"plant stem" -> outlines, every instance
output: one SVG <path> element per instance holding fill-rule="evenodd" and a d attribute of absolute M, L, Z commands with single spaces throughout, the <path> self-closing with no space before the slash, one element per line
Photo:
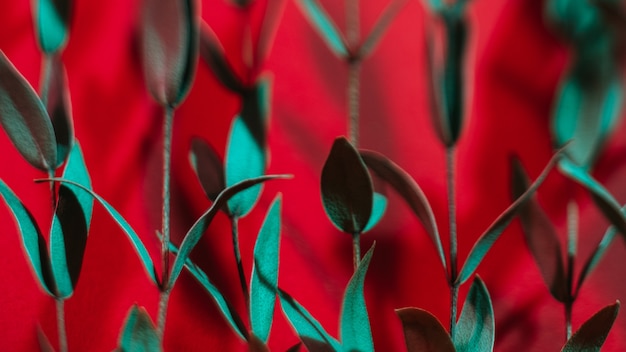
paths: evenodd
<path fill-rule="evenodd" d="M 44 54 L 42 60 L 42 75 L 40 87 L 40 97 L 45 108 L 47 108 L 50 87 L 52 74 L 52 62 L 53 58 L 48 54 Z"/>
<path fill-rule="evenodd" d="M 171 289 L 166 289 L 161 291 L 160 296 L 158 311 L 157 324 L 157 334 L 162 344 L 163 343 L 164 331 L 168 305 Z"/>
<path fill-rule="evenodd" d="M 565 329 L 566 337 L 566 341 L 567 341 L 571 338 L 572 334 L 572 308 L 573 302 L 567 302 L 564 304 L 565 310 L 565 315 L 566 325 Z"/>
<path fill-rule="evenodd" d="M 450 250 L 449 254 L 450 272 L 449 283 L 451 294 L 450 335 L 454 336 L 456 329 L 457 310 L 459 285 L 455 283 L 457 278 L 457 231 L 456 214 L 455 191 L 455 167 L 454 163 L 455 155 L 455 147 L 451 146 L 446 149 L 446 163 L 447 189 L 449 219 Z"/>
<path fill-rule="evenodd" d="M 578 221 L 578 209 L 576 201 L 572 200 L 568 203 L 567 210 L 567 253 L 568 251 L 567 260 L 567 300 L 564 304 L 565 308 L 566 342 L 572 336 L 572 307 L 575 300 L 573 293 L 573 283 L 575 259 L 577 251 Z"/>
<path fill-rule="evenodd" d="M 239 277 L 240 283 L 246 304 L 247 306 L 249 303 L 249 293 L 246 279 L 243 267 L 241 255 L 239 242 L 238 221 L 238 216 L 232 216 L 231 219 L 232 239 L 234 254 L 237 266 Z"/>
<path fill-rule="evenodd" d="M 360 63 L 358 59 L 348 63 L 348 105 L 349 127 L 349 134 L 350 140 L 355 148 L 359 148 L 359 137 L 360 115 L 359 111 L 360 99 Z"/>
<path fill-rule="evenodd" d="M 360 241 L 360 234 L 358 233 L 353 235 L 353 257 L 354 271 L 356 272 L 360 263 L 361 258 Z"/>
<path fill-rule="evenodd" d="M 64 299 L 57 298 L 56 301 L 57 323 L 58 334 L 59 346 L 59 352 L 67 352 L 68 350 L 67 337 L 65 325 L 64 303 Z"/>

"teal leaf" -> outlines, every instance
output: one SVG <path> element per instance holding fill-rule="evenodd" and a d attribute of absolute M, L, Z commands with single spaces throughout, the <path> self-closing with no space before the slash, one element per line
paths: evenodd
<path fill-rule="evenodd" d="M 373 204 L 371 216 L 367 224 L 363 230 L 364 233 L 369 231 L 380 222 L 386 210 L 388 202 L 386 197 L 380 193 L 374 192 L 373 197 Z"/>
<path fill-rule="evenodd" d="M 297 3 L 307 19 L 318 33 L 334 54 L 340 58 L 347 58 L 349 55 L 349 49 L 346 41 L 333 22 L 328 14 L 319 3 L 317 0 L 298 0 Z"/>
<path fill-rule="evenodd" d="M 321 190 L 324 209 L 334 225 L 343 232 L 353 235 L 362 233 L 371 216 L 373 201 L 373 189 L 372 182 L 366 167 L 358 152 L 345 137 L 338 137 L 334 142 L 329 155 L 323 167 L 321 178 Z"/>
<path fill-rule="evenodd" d="M 487 289 L 480 277 L 476 277 L 473 282 L 464 305 L 458 322 L 456 334 L 452 337 L 457 352 L 489 351 L 493 351 L 495 332 L 495 327 L 494 314 L 491 300 Z"/>
<path fill-rule="evenodd" d="M 43 237 L 32 215 L 20 200 L 6 184 L 0 179 L 0 193 L 16 221 L 17 226 L 25 249 L 32 267 L 40 284 L 49 296 L 55 296 L 57 291 L 51 266 L 45 239 Z"/>
<path fill-rule="evenodd" d="M 620 302 L 616 300 L 616 303 L 606 306 L 595 314 L 581 326 L 579 330 L 569 339 L 561 351 L 564 352 L 599 352 L 607 337 L 619 312 L 620 306 Z"/>
<path fill-rule="evenodd" d="M 129 313 L 120 336 L 119 345 L 119 350 L 125 352 L 149 352 L 162 351 L 160 340 L 155 327 L 150 317 L 144 308 L 134 305 Z"/>
<path fill-rule="evenodd" d="M 456 350 L 448 333 L 437 318 L 429 312 L 418 308 L 405 308 L 396 310 L 396 313 L 402 322 L 405 340 L 407 348 L 407 352 L 455 352 Z"/>
<path fill-rule="evenodd" d="M 69 154 L 74 142 L 74 134 L 69 93 L 65 68 L 59 54 L 48 58 L 51 62 L 50 68 L 51 70 L 50 84 L 47 97 L 41 97 L 45 104 L 49 117 L 50 117 L 56 140 L 57 157 L 55 167 L 56 169 L 64 163 Z"/>
<path fill-rule="evenodd" d="M 88 227 L 83 210 L 79 201 L 73 191 L 64 185 L 59 188 L 59 197 L 51 228 L 50 243 L 50 256 L 53 272 L 57 286 L 57 297 L 63 299 L 70 297 L 76 287 L 82 266 L 83 258 L 87 242 L 88 231 Z"/>
<path fill-rule="evenodd" d="M 207 143 L 202 139 L 198 137 L 193 137 L 191 143 L 190 153 L 189 155 L 190 163 L 208 199 L 214 201 L 218 194 L 225 188 L 224 171 L 221 160 L 216 151 Z"/>
<path fill-rule="evenodd" d="M 379 177 L 389 184 L 405 201 L 422 224 L 435 247 L 445 272 L 446 270 L 446 262 L 441 241 L 433 211 L 425 195 L 417 183 L 405 171 L 392 161 L 386 157 L 376 152 L 370 151 L 361 151 L 362 158 L 366 165 Z"/>
<path fill-rule="evenodd" d="M 48 173 L 54 171 L 57 161 L 55 137 L 52 124 L 43 104 L 32 87 L 10 62 L 4 53 L 0 52 L 0 123 L 11 141 L 26 161 L 36 168 Z"/>
<path fill-rule="evenodd" d="M 321 325 L 307 310 L 285 291 L 278 289 L 278 293 L 282 309 L 287 319 L 296 332 L 303 343 L 309 351 L 313 352 L 330 351 L 343 351 L 338 341 L 327 333 Z"/>
<path fill-rule="evenodd" d="M 69 25 L 71 14 L 72 5 L 70 0 L 37 0 L 35 3 L 35 21 L 39 46 L 45 54 L 54 54 L 65 46 L 67 42 L 69 34 Z"/>
<path fill-rule="evenodd" d="M 219 290 L 210 280 L 204 271 L 188 258 L 183 265 L 188 271 L 202 286 L 209 294 L 216 304 L 224 317 L 231 327 L 242 340 L 247 340 L 249 336 L 248 332 L 240 317 L 234 308 L 227 301 Z M 168 246 L 169 251 L 175 255 L 178 255 L 178 248 L 171 243 Z"/>
<path fill-rule="evenodd" d="M 389 26 L 394 20 L 400 11 L 408 4 L 408 0 L 392 0 L 383 11 L 382 15 L 378 19 L 373 28 L 363 42 L 358 51 L 358 57 L 361 59 L 368 57 L 375 49 Z"/>
<path fill-rule="evenodd" d="M 281 197 L 279 194 L 272 203 L 263 223 L 255 244 L 254 253 L 254 263 L 250 286 L 250 316 L 252 331 L 262 342 L 267 342 L 272 324 L 276 299 L 276 288 L 278 284 L 279 260 L 280 237 L 281 223 Z"/>
<path fill-rule="evenodd" d="M 219 210 L 234 195 L 244 190 L 266 181 L 276 179 L 289 177 L 282 175 L 268 175 L 240 182 L 223 190 L 218 196 L 215 201 L 208 210 L 203 213 L 186 234 L 182 243 L 178 254 L 171 269 L 169 282 L 165 286 L 169 288 L 173 287 L 183 267 L 191 252 L 200 239 L 202 235 L 206 230 Z"/>
<path fill-rule="evenodd" d="M 221 84 L 228 89 L 233 92 L 241 93 L 246 89 L 245 85 L 236 74 L 234 69 L 228 62 L 224 49 L 212 29 L 203 21 L 200 32 L 199 45 L 199 55 L 202 60 L 210 69 Z"/>
<path fill-rule="evenodd" d="M 611 194 L 582 167 L 575 164 L 567 158 L 563 158 L 558 165 L 561 172 L 567 177 L 583 186 L 590 194 L 598 208 L 617 230 L 626 238 L 626 217 L 621 211 L 619 204 Z"/>
<path fill-rule="evenodd" d="M 520 207 L 519 214 L 526 242 L 534 259 L 538 266 L 544 281 L 549 289 L 554 298 L 563 303 L 569 299 L 569 295 L 560 242 L 556 231 L 550 220 L 540 207 L 536 200 L 531 197 L 527 202 Z M 514 199 L 518 198 L 527 190 L 530 183 L 518 159 L 513 159 L 512 176 L 512 191 Z"/>
<path fill-rule="evenodd" d="M 369 320 L 367 309 L 364 297 L 364 281 L 375 247 L 375 243 L 366 253 L 353 276 L 349 282 L 345 292 L 342 307 L 340 326 L 340 338 L 344 351 L 374 352 L 374 348 Z"/>
<path fill-rule="evenodd" d="M 92 189 L 91 180 L 89 173 L 87 169 L 80 144 L 76 141 L 73 145 L 68 157 L 66 166 L 63 172 L 63 178 L 77 183 L 89 189 Z M 78 191 L 80 192 L 74 192 L 76 197 L 80 204 L 86 221 L 88 230 L 92 219 L 94 198 L 88 193 Z M 68 183 L 67 186 L 70 190 L 75 191 L 79 189 Z"/>
<path fill-rule="evenodd" d="M 185 98 L 188 93 L 195 74 L 198 50 L 199 20 L 197 2 L 193 0 L 169 1 L 147 0 L 143 2 L 142 21 L 142 51 L 143 71 L 148 89 L 156 101 L 163 106 L 175 107 Z"/>
<path fill-rule="evenodd" d="M 519 212 L 521 208 L 533 195 L 537 189 L 543 182 L 547 176 L 559 159 L 563 150 L 562 148 L 552 157 L 541 173 L 525 192 L 520 196 L 502 213 L 499 216 L 479 238 L 471 250 L 466 261 L 461 270 L 456 282 L 461 284 L 469 279 L 498 238 Z"/>
<path fill-rule="evenodd" d="M 40 352 L 55 352 L 55 351 L 45 333 L 39 324 L 37 324 L 37 338 L 40 350 Z"/>

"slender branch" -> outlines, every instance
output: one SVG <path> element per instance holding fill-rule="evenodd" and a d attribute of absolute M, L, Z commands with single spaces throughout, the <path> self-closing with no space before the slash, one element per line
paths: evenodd
<path fill-rule="evenodd" d="M 359 108 L 360 104 L 360 62 L 357 58 L 355 61 L 350 61 L 348 64 L 349 73 L 348 71 L 348 106 L 349 128 L 349 136 L 351 141 L 355 148 L 359 148 L 359 136 L 360 114 Z"/>
<path fill-rule="evenodd" d="M 449 253 L 450 273 L 449 282 L 451 293 L 451 303 L 450 330 L 451 336 L 454 336 L 456 329 L 457 309 L 458 299 L 458 292 L 459 286 L 455 283 L 458 275 L 457 262 L 457 232 L 456 213 L 455 190 L 455 167 L 454 163 L 455 155 L 455 147 L 452 146 L 446 149 L 446 163 L 447 189 L 449 219 L 450 248 Z"/>
<path fill-rule="evenodd" d="M 65 324 L 64 304 L 64 300 L 60 298 L 56 298 L 56 303 L 57 323 L 59 346 L 59 352 L 67 352 L 68 350 L 67 336 Z"/>
<path fill-rule="evenodd" d="M 565 316 L 566 324 L 565 328 L 566 340 L 567 341 L 571 338 L 572 334 L 572 308 L 573 302 L 567 302 L 564 304 L 565 310 Z"/>
<path fill-rule="evenodd" d="M 360 233 L 359 235 L 358 233 L 353 235 L 353 257 L 354 271 L 356 272 L 360 263 L 361 259 L 360 240 Z"/>
<path fill-rule="evenodd" d="M 240 283 L 246 304 L 247 306 L 249 303 L 249 294 L 247 282 L 244 271 L 242 261 L 240 249 L 239 239 L 238 224 L 238 217 L 232 215 L 231 219 L 232 239 L 234 254 L 237 266 L 240 282 Z"/>
<path fill-rule="evenodd" d="M 157 334 L 162 344 L 163 341 L 165 325 L 166 318 L 168 305 L 171 289 L 166 289 L 161 291 L 158 309 L 157 326 Z"/>
<path fill-rule="evenodd" d="M 568 251 L 567 260 L 567 300 L 564 304 L 565 308 L 566 342 L 572 335 L 572 307 L 575 300 L 573 293 L 574 270 L 575 260 L 577 249 L 578 223 L 578 208 L 575 200 L 571 200 L 568 204 L 567 209 L 567 253 Z"/>

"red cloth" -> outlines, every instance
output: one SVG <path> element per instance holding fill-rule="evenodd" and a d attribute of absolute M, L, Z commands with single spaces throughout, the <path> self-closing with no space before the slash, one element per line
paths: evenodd
<path fill-rule="evenodd" d="M 243 261 L 249 276 L 254 239 L 269 203 L 279 191 L 283 193 L 284 215 L 280 264 L 280 285 L 302 303 L 332 335 L 337 336 L 341 298 L 352 271 L 350 237 L 338 232 L 324 215 L 319 188 L 321 169 L 334 138 L 345 133 L 347 66 L 332 55 L 292 1 L 284 1 L 284 11 L 266 67 L 273 77 L 272 108 L 269 136 L 270 173 L 293 173 L 294 180 L 269 182 L 256 209 L 240 222 Z M 458 147 L 457 168 L 459 250 L 461 264 L 479 235 L 510 202 L 508 156 L 517 153 L 533 179 L 552 155 L 548 124 L 555 90 L 568 58 L 566 47 L 545 27 L 540 1 L 512 0 L 507 2 L 475 1 L 470 6 L 471 46 L 467 68 L 470 84 L 465 127 Z M 159 246 L 155 233 L 160 227 L 160 144 L 162 112 L 146 93 L 138 58 L 137 31 L 139 5 L 135 2 L 113 1 L 76 1 L 70 40 L 63 56 L 68 73 L 76 134 L 83 148 L 94 189 L 118 209 L 139 232 L 155 261 L 159 262 Z M 423 46 L 424 7 L 417 1 L 411 1 L 395 20 L 377 50 L 363 65 L 361 85 L 362 146 L 384 153 L 410 173 L 421 186 L 431 202 L 446 248 L 448 228 L 443 147 L 437 141 L 428 115 Z M 363 237 L 363 251 L 374 241 L 378 242 L 364 287 L 377 351 L 396 351 L 405 349 L 401 326 L 393 309 L 414 306 L 430 310 L 447 326 L 449 319 L 449 293 L 433 247 L 421 226 L 398 197 L 389 190 L 390 206 L 381 225 Z M 109 351 L 115 348 L 122 323 L 134 302 L 145 307 L 156 320 L 158 290 L 148 279 L 128 240 L 101 207 L 96 206 L 81 276 L 76 292 L 66 303 L 66 321 L 70 351 Z M 501 237 L 478 270 L 494 300 L 497 351 L 558 350 L 564 341 L 563 307 L 550 296 L 525 245 L 517 220 Z M 220 86 L 207 68 L 200 62 L 192 92 L 175 116 L 173 158 L 173 235 L 176 242 L 208 205 L 187 158 L 191 136 L 202 136 L 223 154 L 230 121 L 240 105 L 238 99 Z M 54 301 L 37 285 L 9 211 L 0 210 L 0 282 L 0 349 L 7 351 L 37 351 L 35 332 L 38 323 L 57 347 Z M 190 275 L 184 273 L 171 294 L 164 344 L 167 351 L 246 350 L 205 293 Z M 36 45 L 28 1 L 4 1 L 0 8 L 0 47 L 30 83 L 38 87 L 41 56 Z M 243 316 L 247 316 L 232 253 L 228 220 L 220 215 L 194 251 L 193 257 Z M 621 278 L 625 243 L 619 238 L 584 287 L 574 307 L 574 329 L 601 307 L 626 297 L 626 286 Z M 538 197 L 563 234 L 567 191 L 576 193 L 581 205 L 580 256 L 585 259 L 608 225 L 583 193 L 555 173 L 540 190 Z M 31 183 L 31 179 L 44 176 L 23 161 L 4 133 L 0 133 L 0 175 L 30 207 L 46 233 L 50 218 L 47 187 Z M 202 15 L 220 38 L 233 65 L 242 72 L 241 50 L 245 15 L 226 1 L 204 1 Z M 620 123 L 595 169 L 595 174 L 622 203 L 625 199 L 624 126 Z M 278 307 L 269 343 L 272 350 L 282 351 L 298 341 Z M 626 321 L 621 313 L 605 345 L 605 351 L 626 351 Z M 362 33 L 367 33 L 387 1 L 362 2 Z M 340 2 L 321 1 L 342 29 L 344 10 Z M 257 31 L 260 5 L 254 11 L 253 29 Z M 462 303 L 469 285 L 461 289 Z"/>

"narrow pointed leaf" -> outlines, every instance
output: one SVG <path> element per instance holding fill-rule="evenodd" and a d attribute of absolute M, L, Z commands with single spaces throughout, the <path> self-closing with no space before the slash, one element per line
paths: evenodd
<path fill-rule="evenodd" d="M 308 20 L 324 41 L 332 52 L 340 58 L 346 58 L 349 56 L 347 43 L 328 14 L 317 0 L 298 0 L 297 3 Z"/>
<path fill-rule="evenodd" d="M 327 214 L 335 226 L 344 232 L 352 235 L 361 233 L 366 226 L 371 216 L 373 201 L 373 189 L 372 182 L 366 167 L 358 152 L 345 137 L 339 137 L 334 142 L 329 155 L 323 167 L 321 179 L 321 189 L 323 204 Z"/>
<path fill-rule="evenodd" d="M 369 231 L 380 222 L 385 213 L 388 203 L 387 198 L 383 195 L 379 193 L 374 192 L 373 197 L 373 204 L 371 216 L 367 224 L 363 230 L 364 233 Z"/>
<path fill-rule="evenodd" d="M 467 259 L 460 272 L 459 276 L 456 281 L 461 284 L 469 279 L 498 238 L 519 212 L 521 208 L 533 195 L 537 189 L 543 182 L 547 176 L 559 159 L 563 149 L 559 149 L 551 159 L 541 173 L 525 192 L 512 203 L 489 227 L 479 238 L 470 252 Z"/>
<path fill-rule="evenodd" d="M 148 352 L 161 351 L 161 344 L 155 327 L 150 317 L 144 308 L 134 305 L 131 309 L 127 318 L 119 340 L 119 350 L 125 352 Z"/>
<path fill-rule="evenodd" d="M 209 66 L 210 69 L 222 85 L 233 92 L 241 93 L 245 90 L 245 86 L 235 72 L 233 68 L 228 61 L 224 49 L 212 29 L 205 23 L 203 23 L 200 33 L 199 48 L 199 54 L 204 63 Z"/>
<path fill-rule="evenodd" d="M 80 203 L 73 191 L 64 185 L 59 188 L 59 197 L 57 206 L 51 227 L 50 244 L 50 257 L 54 276 L 58 292 L 57 297 L 65 299 L 71 296 L 77 284 L 82 266 L 84 252 L 86 247 L 88 231 L 88 226 Z"/>
<path fill-rule="evenodd" d="M 153 0 L 145 0 L 142 13 L 142 55 L 144 76 L 149 90 L 156 101 L 163 106 L 176 106 L 186 97 L 194 77 L 197 59 L 199 22 L 197 6 L 200 6 L 196 0 L 167 1 Z"/>
<path fill-rule="evenodd" d="M 618 301 L 615 303 L 605 307 L 599 311 L 583 324 L 580 328 L 567 342 L 561 351 L 564 352 L 595 352 L 600 351 L 609 333 L 618 314 L 620 306 L 620 302 Z"/>
<path fill-rule="evenodd" d="M 557 233 L 550 220 L 540 207 L 536 200 L 531 197 L 527 202 L 520 207 L 519 214 L 526 241 L 531 253 L 541 272 L 543 279 L 554 298 L 563 303 L 568 299 L 568 293 L 566 276 L 562 258 L 561 246 Z M 515 159 L 513 165 L 513 176 L 512 187 L 514 199 L 518 198 L 528 189 L 529 181 L 519 160 Z"/>
<path fill-rule="evenodd" d="M 92 189 L 91 179 L 85 163 L 84 157 L 79 142 L 73 144 L 72 148 L 69 154 L 65 168 L 63 172 L 63 178 L 77 183 L 89 189 Z M 71 184 L 67 184 L 66 186 L 73 191 L 82 209 L 88 229 L 92 218 L 94 198 L 89 194 L 81 191 Z"/>
<path fill-rule="evenodd" d="M 340 325 L 340 338 L 344 350 L 348 351 L 373 352 L 374 348 L 369 320 L 367 309 L 364 296 L 364 281 L 375 247 L 375 243 L 367 253 L 366 253 L 349 283 L 344 294 L 344 299 L 342 305 L 342 309 Z"/>
<path fill-rule="evenodd" d="M 55 296 L 56 292 L 56 287 L 45 240 L 41 234 L 40 230 L 32 215 L 24 205 L 8 186 L 0 179 L 0 193 L 16 221 L 17 227 L 32 268 L 35 273 L 39 283 L 50 296 Z"/>
<path fill-rule="evenodd" d="M 407 0 L 392 0 L 387 6 L 369 34 L 359 49 L 359 58 L 364 59 L 368 57 L 375 49 L 391 23 L 392 23 L 398 14 L 408 2 Z"/>
<path fill-rule="evenodd" d="M 585 280 L 588 276 L 596 267 L 605 254 L 611 244 L 616 236 L 617 232 L 614 227 L 610 227 L 605 233 L 601 240 L 596 247 L 586 262 L 579 275 L 578 280 L 576 284 L 575 292 L 574 296 L 576 296 Z"/>
<path fill-rule="evenodd" d="M 282 175 L 269 175 L 243 181 L 227 188 L 221 192 L 208 210 L 203 213 L 190 229 L 185 236 L 171 270 L 169 281 L 166 286 L 170 288 L 174 285 L 183 267 L 191 252 L 200 239 L 202 235 L 207 229 L 210 224 L 217 213 L 232 196 L 242 191 L 258 184 L 269 180 L 289 177 Z"/>
<path fill-rule="evenodd" d="M 74 142 L 74 134 L 71 110 L 71 103 L 67 81 L 66 71 L 62 61 L 60 55 L 54 55 L 48 59 L 52 61 L 50 67 L 51 71 L 50 84 L 47 96 L 41 99 L 46 102 L 46 108 L 52 124 L 56 141 L 57 157 L 55 167 L 56 169 L 64 163 L 69 154 Z"/>
<path fill-rule="evenodd" d="M 404 308 L 396 310 L 396 313 L 402 322 L 407 350 L 407 352 L 455 352 L 455 348 L 448 333 L 437 318 L 427 311 L 417 308 Z"/>
<path fill-rule="evenodd" d="M 26 161 L 36 168 L 48 173 L 53 171 L 57 162 L 55 137 L 52 125 L 44 106 L 34 90 L 22 75 L 16 69 L 4 54 L 0 51 L 0 102 L 0 123 L 11 141 Z"/>
<path fill-rule="evenodd" d="M 271 50 L 275 35 L 279 25 L 286 1 L 267 1 L 260 32 L 257 43 L 257 47 L 255 52 L 254 65 L 257 67 L 262 67 L 264 62 L 267 58 Z"/>
<path fill-rule="evenodd" d="M 201 138 L 195 137 L 192 139 L 189 157 L 192 167 L 205 193 L 210 200 L 214 201 L 218 194 L 225 188 L 224 171 L 221 160 L 216 151 Z"/>
<path fill-rule="evenodd" d="M 294 329 L 303 343 L 310 352 L 324 352 L 343 351 L 338 341 L 327 333 L 318 321 L 301 305 L 285 291 L 278 289 L 278 293 L 282 309 L 287 319 Z"/>
<path fill-rule="evenodd" d="M 454 344 L 457 352 L 489 351 L 493 351 L 495 332 L 495 327 L 494 314 L 491 299 L 484 283 L 479 277 L 475 277 L 467 297 L 460 316 L 457 327 L 457 331 L 453 339 Z"/>
<path fill-rule="evenodd" d="M 55 351 L 50 342 L 44 331 L 42 329 L 40 325 L 38 323 L 37 328 L 37 338 L 40 350 L 40 352 L 55 352 Z"/>
<path fill-rule="evenodd" d="M 63 49 L 67 42 L 68 38 L 72 4 L 71 0 L 39 0 L 35 2 L 35 20 L 38 43 L 43 52 L 47 54 L 53 54 Z"/>
<path fill-rule="evenodd" d="M 263 342 L 267 342 L 272 324 L 276 299 L 276 288 L 278 284 L 279 257 L 281 222 L 281 197 L 280 195 L 275 198 L 272 204 L 263 223 L 255 244 L 254 253 L 254 263 L 250 286 L 250 318 L 253 333 Z"/>
<path fill-rule="evenodd" d="M 422 224 L 435 247 L 445 272 L 447 266 L 433 211 L 425 195 L 417 183 L 402 169 L 396 164 L 381 154 L 371 151 L 361 151 L 361 155 L 365 163 L 377 176 L 381 178 L 395 189 L 398 194 L 402 197 Z"/>
<path fill-rule="evenodd" d="M 564 175 L 583 186 L 590 193 L 598 208 L 617 230 L 626 238 L 626 217 L 621 211 L 619 204 L 611 194 L 583 168 L 574 164 L 571 160 L 564 158 L 558 164 L 559 168 Z"/>

